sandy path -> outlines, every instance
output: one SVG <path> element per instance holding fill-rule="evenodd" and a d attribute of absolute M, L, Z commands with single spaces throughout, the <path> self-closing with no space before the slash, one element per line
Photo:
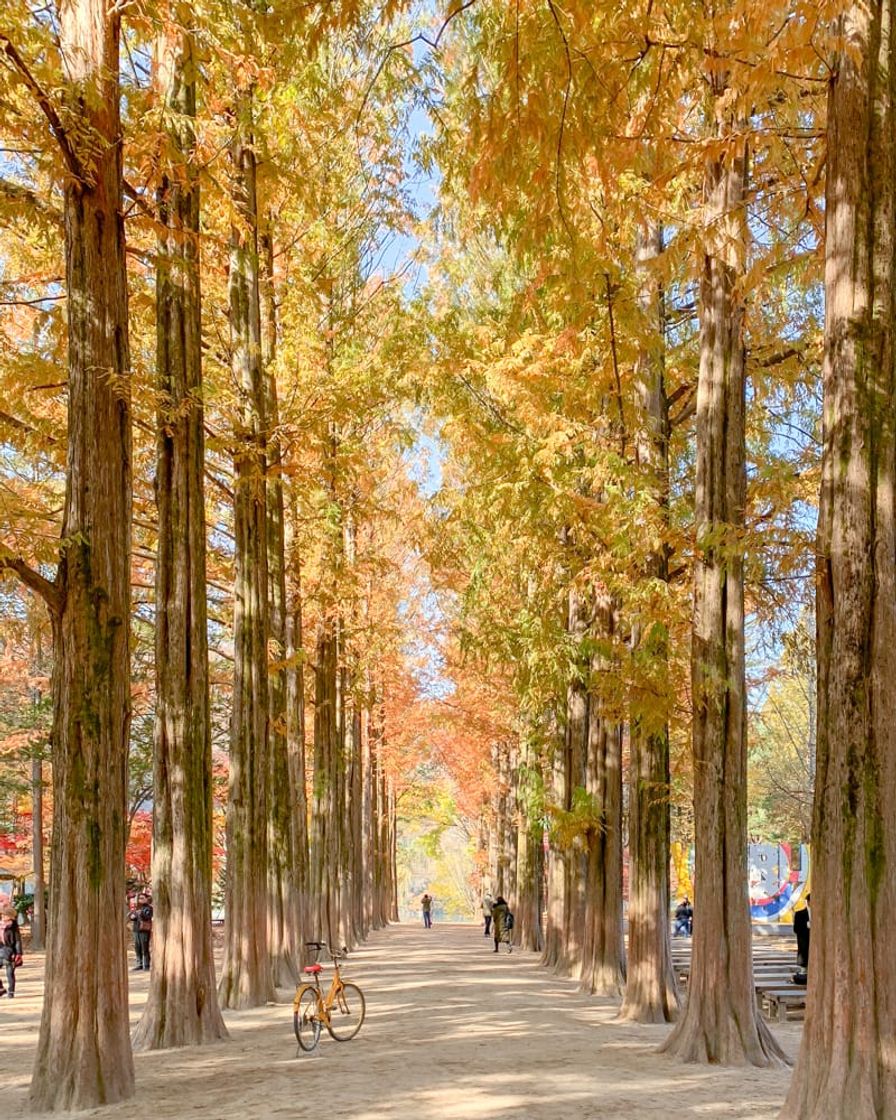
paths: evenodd
<path fill-rule="evenodd" d="M 159 1119 L 201 1116 L 213 1120 L 319 1115 L 364 1120 L 477 1120 L 481 1117 L 547 1120 L 738 1117 L 774 1120 L 783 1098 L 789 1074 L 779 1071 L 727 1070 L 680 1066 L 652 1052 L 668 1029 L 614 1024 L 614 1006 L 578 995 L 573 984 L 544 972 L 530 953 L 495 954 L 477 926 L 437 925 L 431 932 L 405 924 L 379 932 L 353 954 L 344 972 L 366 991 L 368 1013 L 362 1032 L 350 1043 L 338 1044 L 325 1035 L 316 1054 L 298 1056 L 288 1005 L 226 1013 L 232 1041 L 211 1047 L 137 1055 L 137 1099 L 81 1115 Z M 24 1111 L 40 1010 L 41 960 L 34 954 L 20 973 L 17 1000 L 0 1000 L 0 1078 L 7 1116 Z M 131 1008 L 135 1022 L 145 999 L 147 977 L 132 973 Z M 791 1054 L 798 1043 L 799 1025 L 787 1025 L 776 1032 Z"/>

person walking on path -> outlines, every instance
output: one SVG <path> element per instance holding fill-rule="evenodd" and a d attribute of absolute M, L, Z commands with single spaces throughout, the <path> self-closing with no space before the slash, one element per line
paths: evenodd
<path fill-rule="evenodd" d="M 17 967 L 22 964 L 22 941 L 16 911 L 12 906 L 3 908 L 3 923 L 0 935 L 0 963 L 5 964 L 7 986 L 5 990 L 0 982 L 0 996 L 7 995 L 11 999 L 15 997 L 16 980 L 15 975 Z"/>
<path fill-rule="evenodd" d="M 148 897 L 145 893 L 138 893 L 135 903 L 128 916 L 132 926 L 137 963 L 133 971 L 149 971 L 151 966 L 151 945 L 153 910 Z"/>
<path fill-rule="evenodd" d="M 481 904 L 481 908 L 483 912 L 484 922 L 484 936 L 488 938 L 491 926 L 494 901 L 490 891 L 486 891 Z"/>
<path fill-rule="evenodd" d="M 793 926 L 797 941 L 797 955 L 798 965 L 807 970 L 809 961 L 811 915 L 810 906 L 811 894 L 806 895 L 806 905 L 793 913 Z"/>
<path fill-rule="evenodd" d="M 512 945 L 510 939 L 510 912 L 508 904 L 500 894 L 492 906 L 492 926 L 494 942 L 494 952 L 498 954 L 500 941 L 508 942 L 508 951 L 512 953 Z"/>
<path fill-rule="evenodd" d="M 432 928 L 432 905 L 433 901 L 431 897 L 428 893 L 424 893 L 421 900 L 424 927 L 428 929 Z"/>

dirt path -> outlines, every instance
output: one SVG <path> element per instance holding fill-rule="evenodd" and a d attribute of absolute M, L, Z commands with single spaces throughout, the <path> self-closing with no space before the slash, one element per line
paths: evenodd
<path fill-rule="evenodd" d="M 597 1117 L 625 1120 L 728 1117 L 773 1119 L 781 1106 L 789 1074 L 778 1071 L 726 1070 L 679 1066 L 652 1052 L 668 1029 L 615 1024 L 615 1006 L 578 995 L 574 984 L 546 973 L 531 953 L 495 954 L 477 926 L 438 925 L 430 932 L 404 924 L 379 932 L 352 955 L 344 974 L 364 988 L 368 1007 L 367 1020 L 356 1040 L 342 1045 L 324 1037 L 316 1054 L 298 1056 L 288 1005 L 226 1014 L 232 1041 L 212 1047 L 137 1055 L 137 1100 L 83 1114 L 113 1118 L 236 1120 L 313 1115 L 368 1120 L 508 1120 L 592 1120 Z M 0 999 L 0 1076 L 7 1116 L 24 1111 L 39 1018 L 41 978 L 40 959 L 35 955 L 20 972 L 17 1000 Z M 147 978 L 132 973 L 131 1013 L 136 1022 L 145 998 Z M 791 1054 L 798 1043 L 799 1026 L 787 1025 L 776 1032 Z"/>

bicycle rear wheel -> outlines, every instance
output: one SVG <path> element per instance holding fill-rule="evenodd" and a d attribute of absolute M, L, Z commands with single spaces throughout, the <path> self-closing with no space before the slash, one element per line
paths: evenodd
<path fill-rule="evenodd" d="M 312 985 L 305 985 L 297 993 L 293 1003 L 294 1011 L 294 1031 L 300 1048 L 307 1052 L 313 1051 L 318 1044 L 321 1032 L 321 1021 L 318 1014 L 318 996 L 317 989 Z"/>
<path fill-rule="evenodd" d="M 364 995 L 354 983 L 345 983 L 330 1010 L 329 1034 L 337 1041 L 347 1041 L 355 1037 L 363 1023 L 366 1009 Z"/>

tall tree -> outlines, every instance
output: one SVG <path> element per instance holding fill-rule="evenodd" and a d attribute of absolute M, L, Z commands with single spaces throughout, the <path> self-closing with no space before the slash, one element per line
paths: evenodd
<path fill-rule="evenodd" d="M 217 998 L 211 931 L 212 839 L 212 765 L 209 702 L 204 475 L 204 417 L 202 385 L 199 182 L 194 154 L 197 68 L 189 8 L 184 5 L 166 13 L 156 44 L 156 80 L 163 121 L 163 152 L 157 191 L 158 231 L 156 288 L 157 370 L 159 397 L 156 491 L 159 525 L 156 564 L 156 616 L 155 639 L 156 703 L 154 728 L 152 873 L 154 914 L 154 949 L 149 996 L 133 1042 L 138 1050 L 199 1044 L 227 1037 Z"/>
<path fill-rule="evenodd" d="M 55 582 L 7 561 L 49 603 L 54 635 L 53 800 L 52 889 L 45 998 L 30 1101 L 35 1110 L 85 1108 L 129 1098 L 135 1081 L 129 1035 L 124 922 L 109 917 L 124 914 L 124 857 L 126 838 L 126 771 L 130 702 L 129 650 L 131 507 L 132 502 L 130 380 L 125 249 L 122 215 L 122 149 L 119 72 L 120 10 L 97 0 L 69 0 L 59 5 L 59 48 L 65 64 L 61 108 L 43 89 L 14 43 L 3 35 L 5 54 L 46 117 L 64 164 L 64 211 L 68 344 L 68 446 L 61 554 Z M 69 131 L 66 120 L 80 121 L 77 132 Z"/>
<path fill-rule="evenodd" d="M 303 938 L 300 922 L 298 863 L 301 856 L 297 849 L 296 819 L 297 811 L 296 768 L 290 764 L 287 705 L 288 701 L 287 658 L 288 632 L 287 605 L 286 534 L 282 452 L 280 443 L 278 393 L 275 363 L 277 352 L 277 305 L 274 271 L 273 223 L 269 216 L 261 241 L 262 285 L 262 336 L 269 473 L 267 483 L 268 628 L 273 664 L 269 669 L 269 772 L 270 794 L 269 836 L 269 949 L 274 987 L 293 987 L 298 979 L 298 957 Z"/>
<path fill-rule="evenodd" d="M 589 825 L 587 833 L 585 928 L 581 974 L 582 987 L 586 992 L 615 997 L 622 994 L 626 971 L 623 931 L 623 847 L 622 824 L 623 792 L 622 761 L 623 727 L 601 695 L 601 682 L 612 675 L 612 658 L 599 653 L 593 656 L 588 708 L 585 789 L 588 796 Z M 604 644 L 612 643 L 615 614 L 610 598 L 603 591 L 597 595 L 596 618 Z"/>
<path fill-rule="evenodd" d="M 629 883 L 627 976 L 621 1017 L 640 1022 L 667 1022 L 677 1017 L 679 998 L 671 957 L 669 911 L 670 809 L 670 772 L 668 719 L 665 711 L 656 712 L 655 696 L 643 697 L 636 692 L 630 723 L 629 792 Z M 669 530 L 669 413 L 665 391 L 662 294 L 653 270 L 662 251 L 662 231 L 658 222 L 649 220 L 638 229 L 636 252 L 638 291 L 644 341 L 637 355 L 635 387 L 637 399 L 636 455 L 654 505 L 654 513 L 662 529 Z M 632 654 L 634 660 L 664 667 L 668 663 L 667 628 L 660 619 L 652 620 L 647 633 L 636 621 L 633 625 Z M 645 574 L 646 580 L 668 583 L 667 547 L 663 544 L 648 553 Z"/>
<path fill-rule="evenodd" d="M 896 189 L 896 7 L 892 0 L 850 4 L 842 14 L 828 100 L 825 272 L 824 446 L 817 556 L 818 709 L 816 785 L 813 828 L 812 953 L 803 1046 L 782 1116 L 799 1120 L 844 1120 L 848 1117 L 896 1117 L 896 1069 L 891 1045 L 896 1029 L 896 972 L 893 965 L 893 931 L 896 926 L 896 732 L 893 720 L 893 690 L 896 677 L 896 345 L 894 316 Z"/>
<path fill-rule="evenodd" d="M 697 393 L 694 598 L 691 660 L 695 830 L 695 914 L 693 954 L 686 1010 L 663 1049 L 684 1060 L 765 1066 L 784 1058 L 756 1011 L 752 966 L 752 937 L 747 889 L 745 628 L 743 537 L 746 497 L 744 295 L 747 233 L 745 205 L 747 151 L 731 105 L 737 101 L 716 43 L 708 75 L 713 140 L 705 155 L 699 308 L 700 358 Z"/>
<path fill-rule="evenodd" d="M 225 1008 L 263 1005 L 273 994 L 268 939 L 269 794 L 268 567 L 266 392 L 262 359 L 257 184 L 253 95 L 251 88 L 240 92 L 234 107 L 234 132 L 231 147 L 231 190 L 233 210 L 229 285 L 232 362 L 238 409 L 234 457 L 234 679 L 231 721 L 227 832 L 226 940 L 219 996 Z"/>

